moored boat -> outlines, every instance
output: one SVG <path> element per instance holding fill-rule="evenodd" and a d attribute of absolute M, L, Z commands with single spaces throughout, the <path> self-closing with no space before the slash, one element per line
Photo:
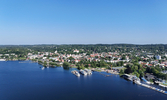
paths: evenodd
<path fill-rule="evenodd" d="M 77 72 L 79 71 L 74 70 L 70 72 L 74 73 L 73 74 L 79 77 L 81 75 Z"/>
<path fill-rule="evenodd" d="M 87 74 L 84 70 L 81 69 L 79 72 L 84 75 L 88 75 Z"/>
<path fill-rule="evenodd" d="M 0 59 L 0 61 L 7 61 L 4 59 Z"/>
<path fill-rule="evenodd" d="M 85 72 L 89 75 L 93 74 L 92 73 L 92 71 L 87 69 L 84 69 Z"/>
<path fill-rule="evenodd" d="M 42 69 L 43 71 L 45 67 L 42 67 Z"/>

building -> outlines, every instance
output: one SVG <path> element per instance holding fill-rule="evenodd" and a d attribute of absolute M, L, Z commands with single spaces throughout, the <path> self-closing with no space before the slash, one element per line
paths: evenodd
<path fill-rule="evenodd" d="M 57 50 L 53 53 L 57 54 Z"/>
<path fill-rule="evenodd" d="M 161 56 L 160 55 L 156 55 L 155 58 L 159 60 L 161 60 Z"/>
<path fill-rule="evenodd" d="M 38 58 L 38 55 L 33 55 L 29 56 L 29 59 L 33 59 Z"/>
<path fill-rule="evenodd" d="M 167 53 L 165 53 L 165 57 L 167 57 Z"/>
<path fill-rule="evenodd" d="M 147 73 L 145 76 L 146 79 L 148 80 L 152 79 L 155 79 L 155 76 Z"/>
<path fill-rule="evenodd" d="M 77 50 L 72 51 L 78 53 L 79 53 L 79 50 L 75 49 Z"/>

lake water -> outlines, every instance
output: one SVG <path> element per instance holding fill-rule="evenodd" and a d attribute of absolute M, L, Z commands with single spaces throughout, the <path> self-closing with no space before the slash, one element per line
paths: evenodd
<path fill-rule="evenodd" d="M 81 75 L 81 77 L 77 77 L 71 73 L 72 72 L 70 71 L 75 69 L 65 70 L 61 67 L 53 68 L 47 68 L 43 70 L 40 70 L 42 66 L 36 63 L 32 63 L 31 61 L 7 61 L 5 62 L 0 62 L 0 100 L 167 100 L 167 95 L 163 94 L 147 88 L 134 84 L 132 82 L 124 80 L 125 79 L 121 78 L 117 75 L 113 75 L 110 77 L 105 77 L 97 72 L 93 72 L 93 74 L 89 76 L 85 76 Z"/>

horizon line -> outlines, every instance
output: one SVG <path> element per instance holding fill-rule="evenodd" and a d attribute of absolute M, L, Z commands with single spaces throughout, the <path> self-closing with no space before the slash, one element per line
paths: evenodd
<path fill-rule="evenodd" d="M 51 44 L 45 43 L 47 44 L 40 43 L 42 44 L 0 44 L 0 46 L 14 46 L 27 45 L 122 45 L 120 44 L 129 45 L 167 45 L 167 44 L 160 43 L 156 43 L 144 44 L 138 44 L 124 43 L 111 43 L 113 44 L 105 43 L 95 43 L 85 44 L 87 43 L 83 44 L 85 43 L 81 44 L 64 44 L 66 43 L 62 44 Z"/>

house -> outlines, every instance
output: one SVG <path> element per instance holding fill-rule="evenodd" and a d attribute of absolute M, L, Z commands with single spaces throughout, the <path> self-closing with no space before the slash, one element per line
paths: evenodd
<path fill-rule="evenodd" d="M 81 61 L 80 60 L 75 59 L 76 64 L 77 63 Z"/>
<path fill-rule="evenodd" d="M 72 52 L 76 53 L 74 52 L 79 53 L 79 50 L 76 49 Z"/>
<path fill-rule="evenodd" d="M 90 57 L 95 57 L 95 55 L 93 54 L 91 54 Z"/>
<path fill-rule="evenodd" d="M 38 57 L 38 55 L 32 55 L 28 57 L 31 59 L 39 58 Z"/>
<path fill-rule="evenodd" d="M 9 56 L 9 54 L 4 54 L 5 56 Z"/>
<path fill-rule="evenodd" d="M 155 58 L 159 60 L 161 60 L 161 56 L 160 55 L 156 55 Z"/>
<path fill-rule="evenodd" d="M 57 51 L 56 51 L 53 53 L 57 54 Z"/>
<path fill-rule="evenodd" d="M 15 54 L 16 53 L 12 53 L 10 54 L 14 56 Z"/>
<path fill-rule="evenodd" d="M 47 57 L 43 57 L 43 60 L 47 59 Z"/>
<path fill-rule="evenodd" d="M 146 65 L 149 67 L 150 67 L 154 66 L 151 64 Z"/>
<path fill-rule="evenodd" d="M 165 64 L 161 63 L 160 65 L 159 63 L 159 66 L 164 68 Z"/>
<path fill-rule="evenodd" d="M 165 53 L 165 57 L 167 57 L 167 53 Z"/>
<path fill-rule="evenodd" d="M 153 55 L 147 55 L 147 57 L 152 58 L 155 56 Z"/>

